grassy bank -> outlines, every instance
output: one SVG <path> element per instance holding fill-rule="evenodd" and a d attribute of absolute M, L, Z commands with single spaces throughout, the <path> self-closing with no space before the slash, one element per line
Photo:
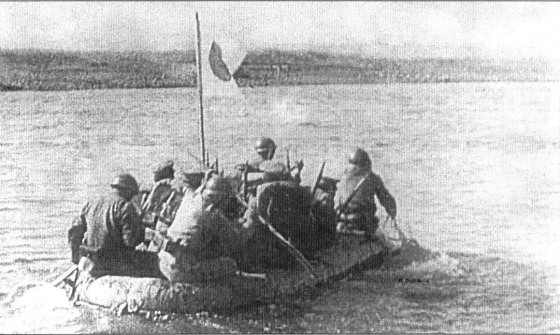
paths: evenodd
<path fill-rule="evenodd" d="M 466 59 L 420 59 L 410 60 L 366 58 L 352 55 L 336 55 L 314 52 L 285 52 L 274 50 L 249 53 L 234 76 L 239 86 L 261 86 L 327 84 L 446 82 L 479 81 L 546 81 L 559 79 L 559 71 L 545 61 L 531 60 L 501 62 Z M 145 52 L 72 52 L 33 50 L 0 50 L 0 90 L 72 90 L 79 89 L 189 87 L 196 85 L 195 61 L 195 51 Z"/>

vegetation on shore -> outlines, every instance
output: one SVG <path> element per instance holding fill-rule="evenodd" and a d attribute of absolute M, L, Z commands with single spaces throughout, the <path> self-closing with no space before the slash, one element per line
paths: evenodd
<path fill-rule="evenodd" d="M 269 86 L 288 85 L 392 83 L 491 81 L 543 81 L 560 80 L 559 71 L 546 61 L 531 59 L 527 60 L 498 62 L 478 59 L 383 59 L 353 55 L 339 55 L 317 52 L 289 52 L 274 50 L 250 52 L 234 75 L 239 86 Z M 0 50 L 0 90 L 62 90 L 120 88 L 192 87 L 196 85 L 195 51 L 141 52 L 74 52 L 35 50 Z"/>

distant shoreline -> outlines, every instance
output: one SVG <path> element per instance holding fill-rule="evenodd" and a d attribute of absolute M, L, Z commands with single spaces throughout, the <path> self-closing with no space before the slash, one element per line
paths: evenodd
<path fill-rule="evenodd" d="M 546 61 L 540 60 L 507 61 L 502 62 L 468 59 L 384 59 L 366 58 L 354 55 L 337 55 L 314 52 L 283 52 L 276 49 L 249 53 L 238 70 L 233 75 L 239 87 L 361 84 L 486 82 L 547 82 L 560 80 L 559 71 Z M 22 90 L 47 91 L 106 89 L 196 87 L 196 80 L 194 52 L 73 52 L 30 50 L 0 50 L 0 91 L 18 91 Z"/>

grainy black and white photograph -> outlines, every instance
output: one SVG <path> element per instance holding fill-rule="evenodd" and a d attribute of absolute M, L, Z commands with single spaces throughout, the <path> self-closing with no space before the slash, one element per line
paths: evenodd
<path fill-rule="evenodd" d="M 15 1 L 0 4 L 0 333 L 113 333 L 560 333 L 560 2 L 95 2 Z"/>

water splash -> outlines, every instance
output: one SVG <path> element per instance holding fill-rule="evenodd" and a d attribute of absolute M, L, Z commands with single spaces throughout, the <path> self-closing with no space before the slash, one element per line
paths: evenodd
<path fill-rule="evenodd" d="M 0 332 L 5 333 L 73 333 L 77 332 L 81 329 L 81 325 L 75 321 L 80 317 L 80 312 L 74 308 L 72 303 L 68 299 L 66 290 L 47 285 L 34 283 L 28 283 L 17 287 L 9 293 L 1 304 L 6 308 L 6 312 L 0 319 Z"/>

